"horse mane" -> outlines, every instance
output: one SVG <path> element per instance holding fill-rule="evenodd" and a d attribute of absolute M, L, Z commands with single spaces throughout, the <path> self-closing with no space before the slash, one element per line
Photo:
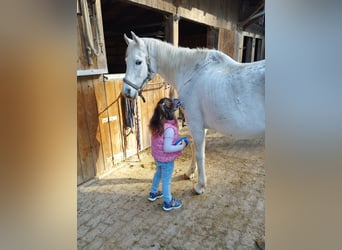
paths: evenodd
<path fill-rule="evenodd" d="M 164 54 L 159 56 L 168 56 L 170 64 L 175 63 L 173 64 L 179 63 L 180 58 L 180 54 L 182 54 L 183 60 L 189 60 L 189 62 L 198 66 L 203 64 L 207 64 L 211 62 L 214 63 L 221 63 L 238 64 L 238 62 L 222 52 L 215 49 L 201 48 L 176 47 L 169 43 L 157 39 L 151 38 L 142 38 L 147 46 L 149 51 L 157 51 L 162 54 Z"/>

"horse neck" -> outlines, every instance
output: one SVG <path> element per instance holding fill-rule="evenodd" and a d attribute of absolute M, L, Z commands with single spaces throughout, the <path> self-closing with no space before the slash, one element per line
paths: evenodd
<path fill-rule="evenodd" d="M 197 63 L 205 60 L 206 54 L 197 50 L 186 48 L 179 48 L 175 47 L 170 44 L 154 39 L 150 38 L 146 40 L 148 45 L 152 60 L 155 60 L 155 63 L 157 71 L 166 81 L 175 87 L 179 91 L 182 87 L 183 84 L 191 78 L 194 71 Z"/>

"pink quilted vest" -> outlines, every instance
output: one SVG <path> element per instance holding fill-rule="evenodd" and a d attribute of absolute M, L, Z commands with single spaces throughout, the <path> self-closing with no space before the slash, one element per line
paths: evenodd
<path fill-rule="evenodd" d="M 164 152 L 163 148 L 164 146 L 164 134 L 160 135 L 162 136 L 152 136 L 151 141 L 151 145 L 152 143 L 151 149 L 152 155 L 156 161 L 163 162 L 169 162 L 173 161 L 180 155 L 181 155 L 182 151 L 179 151 L 170 153 Z M 174 134 L 173 143 L 177 140 L 179 136 L 178 132 L 177 121 L 175 120 L 166 120 L 164 124 L 164 132 L 167 128 L 171 128 L 174 130 Z"/>

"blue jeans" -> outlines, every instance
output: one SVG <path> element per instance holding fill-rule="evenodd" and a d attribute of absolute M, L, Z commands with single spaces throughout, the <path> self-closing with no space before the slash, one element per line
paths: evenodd
<path fill-rule="evenodd" d="M 160 180 L 162 180 L 162 191 L 164 196 L 164 202 L 165 202 L 169 203 L 172 199 L 171 190 L 171 183 L 172 175 L 174 167 L 174 161 L 170 162 L 163 162 L 155 161 L 156 165 L 156 171 L 153 178 L 152 183 L 151 192 L 155 194 L 158 190 Z"/>

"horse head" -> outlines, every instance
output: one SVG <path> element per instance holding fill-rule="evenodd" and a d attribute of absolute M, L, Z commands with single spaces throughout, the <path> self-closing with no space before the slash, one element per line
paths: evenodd
<path fill-rule="evenodd" d="M 123 82 L 122 94 L 127 98 L 133 99 L 139 96 L 145 101 L 144 97 L 142 95 L 142 90 L 148 82 L 150 80 L 154 77 L 155 74 L 152 69 L 151 64 L 150 58 L 147 47 L 143 40 L 131 32 L 133 39 L 128 38 L 124 33 L 124 38 L 127 44 L 126 57 L 125 59 L 126 63 L 126 72 L 124 77 Z"/>

